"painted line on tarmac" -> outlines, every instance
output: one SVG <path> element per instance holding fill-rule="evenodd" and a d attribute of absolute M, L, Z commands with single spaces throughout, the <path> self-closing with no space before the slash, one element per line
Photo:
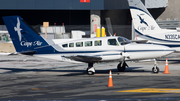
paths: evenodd
<path fill-rule="evenodd" d="M 31 90 L 48 90 L 45 88 L 31 88 Z"/>
<path fill-rule="evenodd" d="M 123 92 L 136 93 L 180 93 L 180 89 L 164 88 L 143 88 L 141 89 L 137 89 L 129 90 L 115 91 L 118 92 Z"/>

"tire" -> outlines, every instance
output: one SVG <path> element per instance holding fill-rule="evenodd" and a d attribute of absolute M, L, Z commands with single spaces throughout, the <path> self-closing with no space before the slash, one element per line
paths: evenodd
<path fill-rule="evenodd" d="M 94 75 L 94 72 L 90 71 L 87 71 L 87 74 L 90 75 Z"/>
<path fill-rule="evenodd" d="M 152 71 L 154 73 L 159 73 L 159 68 L 157 66 L 155 71 L 155 68 L 153 66 Z"/>
<path fill-rule="evenodd" d="M 96 72 L 90 71 L 88 71 L 88 67 L 86 71 L 88 75 L 94 75 L 95 73 Z"/>
<path fill-rule="evenodd" d="M 120 72 L 124 72 L 126 68 L 125 64 L 124 63 L 122 67 L 121 68 L 121 64 L 120 62 L 117 66 L 117 68 Z"/>

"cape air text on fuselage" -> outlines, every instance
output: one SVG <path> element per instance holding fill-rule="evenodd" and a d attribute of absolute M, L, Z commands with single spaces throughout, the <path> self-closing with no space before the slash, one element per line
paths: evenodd
<path fill-rule="evenodd" d="M 31 42 L 21 41 L 20 44 L 22 46 L 30 47 L 35 46 L 41 46 L 42 42 L 38 41 Z"/>
<path fill-rule="evenodd" d="M 150 30 L 154 30 L 155 28 L 153 25 L 145 27 L 146 26 L 140 26 L 142 25 L 138 26 L 137 30 L 138 28 L 138 30 L 144 32 L 142 31 Z"/>

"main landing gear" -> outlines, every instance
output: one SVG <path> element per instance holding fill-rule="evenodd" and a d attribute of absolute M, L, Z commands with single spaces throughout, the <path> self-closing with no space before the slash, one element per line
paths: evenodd
<path fill-rule="evenodd" d="M 88 67 L 86 71 L 88 73 L 86 74 L 93 75 L 95 72 L 95 68 L 93 66 L 94 63 L 88 63 Z"/>
<path fill-rule="evenodd" d="M 121 62 L 117 65 L 117 69 L 121 72 L 125 71 L 126 67 L 128 67 L 128 66 L 124 60 L 123 62 Z"/>

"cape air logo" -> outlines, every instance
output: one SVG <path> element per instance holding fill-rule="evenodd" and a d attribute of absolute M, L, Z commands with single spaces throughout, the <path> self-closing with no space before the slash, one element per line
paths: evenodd
<path fill-rule="evenodd" d="M 141 15 L 145 15 L 143 14 L 138 15 L 137 13 L 138 18 L 139 16 L 140 23 L 140 24 L 137 29 L 143 32 L 144 31 L 150 30 L 154 30 L 155 28 L 153 25 L 149 26 L 148 23 L 144 20 L 145 19 L 140 16 Z"/>
<path fill-rule="evenodd" d="M 14 30 L 18 32 L 17 33 L 19 37 L 19 41 L 21 41 L 22 36 L 21 35 L 21 31 L 22 29 L 20 27 L 20 21 L 18 17 L 17 19 L 17 27 L 14 27 Z"/>
<path fill-rule="evenodd" d="M 17 18 L 17 25 L 18 26 L 14 27 L 14 29 L 17 33 L 19 38 L 20 44 L 22 46 L 28 47 L 37 46 L 41 46 L 42 42 L 40 41 L 36 41 L 32 42 L 22 41 L 22 36 L 21 31 L 22 29 L 20 27 L 20 21 L 18 17 Z"/>
<path fill-rule="evenodd" d="M 148 26 L 147 22 L 143 21 L 145 20 L 140 17 L 142 16 L 137 15 L 141 21 L 140 20 L 141 25 L 143 23 Z"/>

